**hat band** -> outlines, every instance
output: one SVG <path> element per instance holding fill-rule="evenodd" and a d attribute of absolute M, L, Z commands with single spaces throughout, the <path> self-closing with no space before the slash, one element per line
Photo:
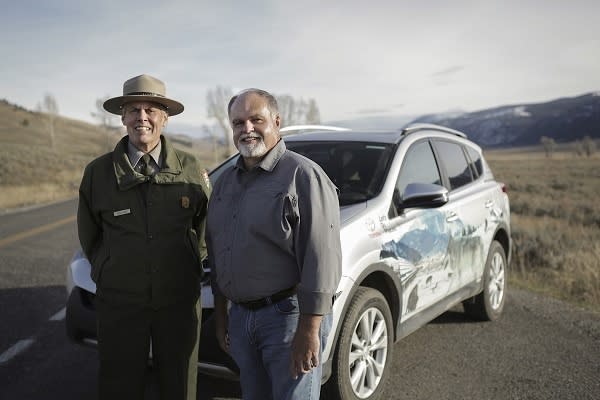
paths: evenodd
<path fill-rule="evenodd" d="M 166 97 L 160 94 L 149 92 L 132 92 L 127 94 L 125 95 L 127 96 L 134 95 L 149 96 L 162 97 Z"/>

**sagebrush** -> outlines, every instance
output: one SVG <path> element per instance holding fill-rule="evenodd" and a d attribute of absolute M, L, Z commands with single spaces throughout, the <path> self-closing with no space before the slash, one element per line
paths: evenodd
<path fill-rule="evenodd" d="M 543 152 L 505 151 L 486 151 L 486 157 L 497 179 L 506 183 L 511 204 L 514 247 L 511 269 L 512 277 L 511 282 L 596 310 L 600 310 L 600 203 L 595 200 L 600 190 L 600 156 L 578 156 L 570 152 L 555 154 L 551 157 L 546 157 Z"/>

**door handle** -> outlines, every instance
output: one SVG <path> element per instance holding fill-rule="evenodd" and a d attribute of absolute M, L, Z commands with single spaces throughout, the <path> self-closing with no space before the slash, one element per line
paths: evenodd
<path fill-rule="evenodd" d="M 458 220 L 458 215 L 454 212 L 450 212 L 447 214 L 446 221 L 449 222 L 453 222 L 457 220 Z"/>
<path fill-rule="evenodd" d="M 490 200 L 486 201 L 484 205 L 486 207 L 484 208 L 489 208 L 493 207 L 494 203 L 494 201 L 493 200 Z"/>

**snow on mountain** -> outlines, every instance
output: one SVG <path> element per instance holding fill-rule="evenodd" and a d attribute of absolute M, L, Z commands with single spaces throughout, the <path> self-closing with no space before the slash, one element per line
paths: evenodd
<path fill-rule="evenodd" d="M 502 106 L 479 111 L 455 115 L 447 114 L 432 114 L 419 117 L 412 122 L 433 123 L 445 126 L 465 132 L 469 138 L 482 146 L 487 147 L 495 146 L 502 147 L 538 144 L 541 136 L 546 136 L 554 139 L 558 142 L 568 142 L 588 136 L 595 138 L 600 138 L 600 91 L 579 96 L 568 98 L 564 98 L 542 103 Z"/>

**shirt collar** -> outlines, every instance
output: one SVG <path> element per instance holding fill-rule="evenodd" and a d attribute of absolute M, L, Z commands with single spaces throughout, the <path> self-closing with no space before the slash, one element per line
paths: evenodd
<path fill-rule="evenodd" d="M 145 153 L 137 148 L 128 140 L 128 156 L 132 166 L 135 168 L 139 161 Z M 162 160 L 161 159 L 162 141 L 159 141 L 156 147 L 148 153 L 160 168 Z"/>
<path fill-rule="evenodd" d="M 260 168 L 270 173 L 275 167 L 287 149 L 284 142 L 281 138 L 274 147 L 270 150 L 267 153 L 264 157 L 254 168 Z M 244 164 L 243 158 L 241 155 L 236 162 L 236 168 L 246 171 L 247 169 Z"/>

